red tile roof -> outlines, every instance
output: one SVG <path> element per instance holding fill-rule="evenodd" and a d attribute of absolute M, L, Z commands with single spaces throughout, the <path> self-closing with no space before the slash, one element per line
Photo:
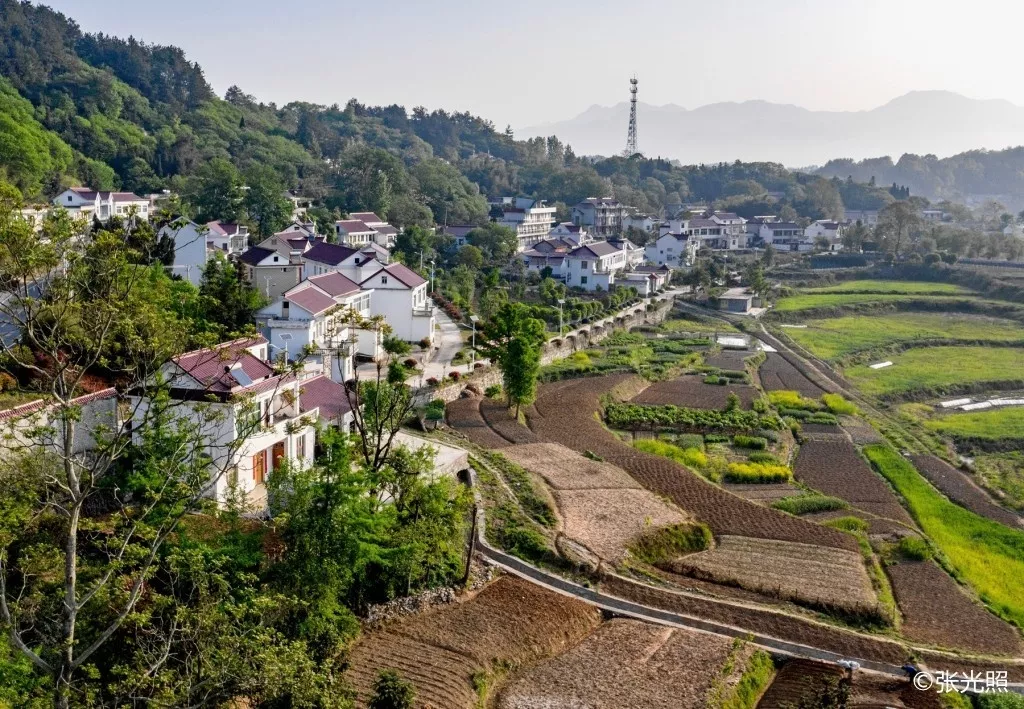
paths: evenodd
<path fill-rule="evenodd" d="M 356 219 L 352 219 L 348 220 L 341 220 L 336 222 L 336 227 L 342 230 L 346 233 L 370 233 L 376 231 L 360 220 Z"/>
<path fill-rule="evenodd" d="M 322 375 L 302 381 L 300 385 L 300 412 L 305 413 L 319 407 L 320 418 L 333 422 L 339 422 L 343 416 L 351 411 L 344 389 L 343 385 L 335 382 L 325 375 Z"/>
<path fill-rule="evenodd" d="M 357 220 L 368 223 L 371 222 L 381 222 L 385 221 L 373 212 L 354 212 L 349 214 L 349 220 Z"/>
<path fill-rule="evenodd" d="M 306 284 L 308 286 L 293 291 L 289 291 L 287 295 L 287 301 L 296 305 L 313 315 L 317 315 L 327 310 L 336 305 L 336 303 L 332 297 L 315 286 Z"/>
<path fill-rule="evenodd" d="M 399 263 L 394 263 L 386 266 L 363 281 L 363 284 L 382 273 L 390 275 L 408 287 L 414 288 L 428 281 L 404 265 Z"/>
<path fill-rule="evenodd" d="M 319 262 L 330 265 L 337 265 L 359 251 L 347 246 L 322 242 L 318 242 L 303 255 L 305 259 Z"/>
<path fill-rule="evenodd" d="M 0 412 L 0 421 L 6 421 L 20 418 L 36 412 L 45 408 L 52 403 L 43 399 L 39 399 Z M 77 397 L 71 400 L 71 405 L 76 406 L 81 406 L 93 401 L 116 396 L 117 392 L 115 388 L 111 387 L 102 390 Z"/>
<path fill-rule="evenodd" d="M 307 280 L 333 297 L 350 293 L 360 290 L 360 285 L 338 272 L 333 272 L 326 274 L 312 277 Z"/>
<path fill-rule="evenodd" d="M 229 392 L 239 389 L 244 389 L 274 376 L 273 368 L 248 351 L 247 347 L 265 343 L 265 338 L 246 338 L 220 344 L 215 347 L 192 351 L 171 359 L 176 365 L 212 392 Z M 235 364 L 240 365 L 241 369 L 252 383 L 243 385 L 230 371 Z"/>

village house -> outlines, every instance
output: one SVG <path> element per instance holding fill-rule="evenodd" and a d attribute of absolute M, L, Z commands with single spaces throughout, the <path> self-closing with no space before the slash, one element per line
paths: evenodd
<path fill-rule="evenodd" d="M 841 251 L 843 247 L 842 240 L 846 228 L 843 223 L 832 220 L 817 220 L 804 229 L 804 233 L 805 241 L 809 242 L 813 249 L 819 240 L 824 240 L 828 243 L 827 250 L 832 252 Z"/>
<path fill-rule="evenodd" d="M 207 244 L 229 256 L 240 254 L 247 248 L 249 235 L 248 227 L 235 223 L 219 221 L 211 221 L 206 224 L 207 234 Z"/>
<path fill-rule="evenodd" d="M 572 222 L 577 225 L 586 227 L 588 232 L 596 238 L 603 238 L 619 234 L 623 228 L 623 219 L 629 211 L 627 207 L 612 197 L 588 197 L 572 207 Z"/>
<path fill-rule="evenodd" d="M 207 261 L 209 251 L 206 228 L 184 218 L 181 218 L 162 227 L 157 233 L 158 240 L 169 239 L 174 240 L 174 262 L 170 267 L 171 273 L 197 286 L 200 284 Z"/>
<path fill-rule="evenodd" d="M 392 330 L 393 336 L 406 341 L 415 342 L 422 340 L 433 342 L 436 322 L 435 308 L 427 293 L 428 281 L 403 264 L 395 263 L 384 266 L 378 263 L 378 270 L 359 283 L 362 289 L 372 289 L 371 314 L 383 316 Z"/>
<path fill-rule="evenodd" d="M 555 278 L 563 278 L 566 274 L 566 258 L 569 252 L 576 248 L 578 244 L 566 237 L 550 238 L 539 242 L 530 249 L 520 255 L 528 271 L 542 272 L 545 268 L 551 268 L 551 276 Z"/>
<path fill-rule="evenodd" d="M 753 308 L 757 308 L 761 306 L 760 298 L 755 294 L 742 287 L 735 287 L 727 290 L 718 296 L 718 309 L 733 313 L 749 313 Z"/>
<path fill-rule="evenodd" d="M 441 235 L 449 237 L 453 240 L 456 247 L 460 248 L 468 243 L 467 237 L 470 232 L 478 227 L 475 225 L 444 225 L 441 229 Z"/>
<path fill-rule="evenodd" d="M 623 231 L 632 228 L 648 233 L 654 233 L 659 223 L 651 216 L 643 213 L 636 212 L 634 213 L 627 213 L 622 220 L 622 227 Z"/>
<path fill-rule="evenodd" d="M 268 341 L 262 337 L 237 340 L 176 356 L 161 368 L 161 376 L 168 384 L 176 415 L 195 423 L 203 440 L 203 448 L 210 457 L 212 481 L 208 496 L 223 504 L 236 492 L 248 503 L 257 508 L 266 507 L 266 481 L 285 461 L 297 465 L 311 465 L 315 444 L 315 425 L 319 417 L 319 408 L 302 401 L 302 379 L 294 374 L 278 374 L 270 363 Z M 143 421 L 151 404 L 142 391 L 129 395 L 136 424 Z"/>
<path fill-rule="evenodd" d="M 339 243 L 351 246 L 362 246 L 371 243 L 376 243 L 377 232 L 363 221 L 356 219 L 349 219 L 345 220 L 340 220 L 335 222 L 335 230 Z"/>
<path fill-rule="evenodd" d="M 257 312 L 255 317 L 269 343 L 276 348 L 275 354 L 284 355 L 287 360 L 295 359 L 302 355 L 320 367 L 320 371 L 335 381 L 343 383 L 354 376 L 353 358 L 358 355 L 375 360 L 380 354 L 381 340 L 375 332 L 360 329 L 356 326 L 361 318 L 370 318 L 372 291 L 364 289 L 340 273 L 334 272 L 310 278 L 287 290 L 279 299 Z"/>
<path fill-rule="evenodd" d="M 638 246 L 628 239 L 624 237 L 618 238 L 610 238 L 606 241 L 614 247 L 621 250 L 625 253 L 627 269 L 631 269 L 645 262 L 644 249 Z"/>
<path fill-rule="evenodd" d="M 616 247 L 606 241 L 597 241 L 576 248 L 566 255 L 565 282 L 570 287 L 579 287 L 586 291 L 609 290 L 615 283 L 618 274 L 627 268 L 627 256 L 624 250 Z"/>
<path fill-rule="evenodd" d="M 803 227 L 791 222 L 774 222 L 762 224 L 759 231 L 759 237 L 765 245 L 770 245 L 778 251 L 810 251 L 814 242 L 806 240 Z"/>
<path fill-rule="evenodd" d="M 496 219 L 497 223 L 515 230 L 518 242 L 518 251 L 524 251 L 547 237 L 555 222 L 555 208 L 547 206 L 543 201 L 520 197 L 505 197 L 494 203 L 495 214 L 500 212 L 500 218 Z"/>
<path fill-rule="evenodd" d="M 8 449 L 39 444 L 50 450 L 63 454 L 65 447 L 59 424 L 53 414 L 59 409 L 51 402 L 42 398 L 0 411 L 0 434 L 5 438 L 5 445 Z M 98 436 L 102 434 L 103 439 L 108 439 L 120 430 L 121 420 L 116 389 L 112 387 L 77 397 L 68 402 L 80 412 L 74 430 L 74 437 L 69 451 L 71 455 L 78 455 L 96 449 Z"/>
<path fill-rule="evenodd" d="M 52 200 L 54 206 L 62 207 L 74 216 L 78 217 L 95 218 L 102 222 L 106 222 L 113 216 L 126 217 L 133 214 L 137 217 L 148 221 L 150 214 L 150 201 L 131 192 L 96 191 L 83 188 L 70 188 L 63 191 Z"/>
<path fill-rule="evenodd" d="M 548 236 L 551 238 L 556 238 L 572 242 L 577 246 L 588 242 L 592 240 L 585 227 L 568 222 L 562 222 L 553 227 Z"/>
<path fill-rule="evenodd" d="M 845 219 L 852 224 L 859 222 L 865 226 L 872 227 L 878 225 L 879 214 L 878 210 L 857 210 L 845 209 L 844 212 Z"/>
<path fill-rule="evenodd" d="M 699 247 L 699 241 L 685 233 L 665 231 L 655 240 L 648 243 L 645 248 L 644 253 L 647 262 L 656 266 L 667 266 L 673 268 L 684 268 L 694 265 Z"/>
<path fill-rule="evenodd" d="M 354 212 L 349 215 L 349 219 L 362 221 L 367 226 L 375 231 L 375 235 L 374 240 L 376 244 L 389 250 L 394 247 L 399 231 L 397 228 L 386 222 L 373 212 Z"/>

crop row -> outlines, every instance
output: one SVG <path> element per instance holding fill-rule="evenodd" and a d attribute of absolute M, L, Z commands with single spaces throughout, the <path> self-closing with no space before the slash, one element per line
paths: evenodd
<path fill-rule="evenodd" d="M 605 410 L 606 419 L 612 427 L 631 430 L 661 427 L 669 427 L 678 429 L 724 431 L 751 431 L 763 429 L 777 430 L 781 428 L 781 424 L 777 417 L 744 410 L 721 411 L 709 409 L 697 409 L 672 405 L 651 406 L 616 402 L 608 405 Z"/>

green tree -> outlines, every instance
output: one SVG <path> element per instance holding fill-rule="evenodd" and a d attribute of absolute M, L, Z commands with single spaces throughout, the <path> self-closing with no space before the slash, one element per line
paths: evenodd
<path fill-rule="evenodd" d="M 204 269 L 199 289 L 204 317 L 209 322 L 219 326 L 224 337 L 243 334 L 252 330 L 254 314 L 268 302 L 254 287 L 246 282 L 240 267 L 218 254 L 209 260 Z"/>
<path fill-rule="evenodd" d="M 921 219 L 916 208 L 907 201 L 896 201 L 885 207 L 880 213 L 876 233 L 881 237 L 885 250 L 899 258 L 903 249 L 909 241 L 914 231 L 921 224 Z"/>
<path fill-rule="evenodd" d="M 284 185 L 274 170 L 266 165 L 252 168 L 246 172 L 245 180 L 247 188 L 244 200 L 245 210 L 258 235 L 263 237 L 270 236 L 288 224 L 292 213 L 292 203 L 284 196 Z"/>
<path fill-rule="evenodd" d="M 529 308 L 521 303 L 506 303 L 484 324 L 478 340 L 483 344 L 477 346 L 482 355 L 488 358 L 502 370 L 504 388 L 509 406 L 515 408 L 517 417 L 522 406 L 531 404 L 535 397 L 540 363 L 541 347 L 545 339 L 543 321 L 531 317 Z"/>
<path fill-rule="evenodd" d="M 468 243 L 480 249 L 486 264 L 492 266 L 504 266 L 516 251 L 518 244 L 515 230 L 493 222 L 471 230 L 467 235 Z"/>
<path fill-rule="evenodd" d="M 241 178 L 236 168 L 228 161 L 222 158 L 215 158 L 200 165 L 193 176 L 188 179 L 183 190 L 183 198 L 193 209 L 197 222 L 207 222 L 213 220 L 222 220 L 228 222 L 235 222 L 241 215 L 243 203 L 243 194 Z"/>
<path fill-rule="evenodd" d="M 459 249 L 457 257 L 458 263 L 467 267 L 473 270 L 479 270 L 483 265 L 483 253 L 480 248 L 472 244 L 467 244 Z"/>
<path fill-rule="evenodd" d="M 411 683 L 405 680 L 395 670 L 384 670 L 379 675 L 374 684 L 372 696 L 368 704 L 368 709 L 412 709 L 415 698 L 415 690 Z"/>

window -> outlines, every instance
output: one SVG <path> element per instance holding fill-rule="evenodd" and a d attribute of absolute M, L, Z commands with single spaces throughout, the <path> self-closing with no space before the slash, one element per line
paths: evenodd
<path fill-rule="evenodd" d="M 279 257 L 278 256 L 274 256 L 273 258 L 273 262 L 277 263 L 279 261 Z"/>
<path fill-rule="evenodd" d="M 253 481 L 257 484 L 261 484 L 265 482 L 266 474 L 266 451 L 262 451 L 252 457 Z"/>
<path fill-rule="evenodd" d="M 582 261 L 581 264 L 581 269 L 586 270 L 588 267 L 588 261 Z"/>
<path fill-rule="evenodd" d="M 299 436 L 296 440 L 296 456 L 300 461 L 306 459 L 306 438 L 305 434 Z"/>
<path fill-rule="evenodd" d="M 382 276 L 381 278 L 381 282 L 382 284 L 386 284 L 388 283 L 388 279 L 387 276 Z"/>
<path fill-rule="evenodd" d="M 67 198 L 67 202 L 72 202 L 73 197 L 69 195 Z"/>
<path fill-rule="evenodd" d="M 580 280 L 581 284 L 582 285 L 583 285 L 587 284 L 588 280 L 588 277 L 586 276 L 582 276 Z"/>

